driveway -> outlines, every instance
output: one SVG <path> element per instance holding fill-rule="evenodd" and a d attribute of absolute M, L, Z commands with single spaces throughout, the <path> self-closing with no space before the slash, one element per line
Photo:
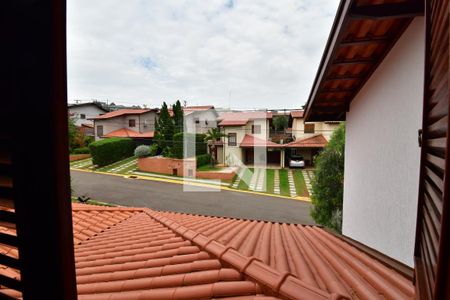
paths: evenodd
<path fill-rule="evenodd" d="M 86 195 L 95 200 L 126 206 L 143 207 L 148 207 L 153 209 L 206 215 L 231 217 L 303 224 L 315 224 L 309 215 L 310 203 L 300 201 L 229 191 L 184 191 L 182 184 L 168 183 L 137 179 L 130 179 L 116 176 L 76 171 L 72 169 L 71 173 L 72 181 L 72 186 L 75 196 Z"/>

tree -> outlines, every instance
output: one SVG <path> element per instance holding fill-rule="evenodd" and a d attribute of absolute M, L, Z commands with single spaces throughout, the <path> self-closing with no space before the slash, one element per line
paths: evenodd
<path fill-rule="evenodd" d="M 76 144 L 78 135 L 78 129 L 76 125 L 75 124 L 75 120 L 71 118 L 68 118 L 68 128 L 69 146 L 69 150 L 71 150 L 74 148 L 76 148 Z"/>
<path fill-rule="evenodd" d="M 175 133 L 182 132 L 183 132 L 184 124 L 183 125 L 184 115 L 183 110 L 181 104 L 179 100 L 177 100 L 175 104 L 172 106 L 173 114 L 173 118 L 175 129 Z"/>
<path fill-rule="evenodd" d="M 227 136 L 224 133 L 220 132 L 220 128 L 213 128 L 209 129 L 204 139 L 208 144 L 208 146 L 210 150 L 211 158 L 212 156 L 211 163 L 213 167 L 216 163 L 216 154 L 215 156 L 216 151 L 216 147 L 215 142 L 222 137 L 223 137 Z"/>
<path fill-rule="evenodd" d="M 173 135 L 175 130 L 173 121 L 169 114 L 167 105 L 164 101 L 161 109 L 159 118 L 156 123 L 155 130 L 156 132 L 155 139 L 159 147 L 163 153 L 168 155 L 170 153 L 170 149 L 173 145 Z"/>
<path fill-rule="evenodd" d="M 343 189 L 344 177 L 344 164 L 345 142 L 345 124 L 341 124 L 339 128 L 335 130 L 328 144 L 322 152 L 316 157 L 315 162 L 316 168 L 315 173 L 315 177 L 312 181 L 312 193 L 311 197 L 313 206 L 311 210 L 311 215 L 316 222 L 339 232 L 341 232 L 342 218 Z"/>
<path fill-rule="evenodd" d="M 281 115 L 279 116 L 275 116 L 273 119 L 273 125 L 276 131 L 282 131 L 288 127 L 288 123 L 289 121 L 287 116 Z"/>

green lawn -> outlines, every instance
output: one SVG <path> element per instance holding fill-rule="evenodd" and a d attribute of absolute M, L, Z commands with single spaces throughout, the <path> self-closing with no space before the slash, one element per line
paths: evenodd
<path fill-rule="evenodd" d="M 250 168 L 246 169 L 238 186 L 238 189 L 244 190 L 248 190 L 248 186 L 246 182 L 245 182 L 246 180 L 249 184 L 250 182 L 250 180 L 253 174 L 254 170 L 253 168 Z"/>
<path fill-rule="evenodd" d="M 281 169 L 277 170 L 273 169 L 265 169 L 260 172 L 259 176 L 263 176 L 265 170 L 266 182 L 266 188 L 265 192 L 270 194 L 274 194 L 275 176 L 275 172 L 279 171 L 280 185 L 280 195 L 291 197 L 290 192 L 288 176 L 288 169 Z M 308 194 L 301 170 L 293 170 L 294 180 L 295 187 L 297 192 L 297 196 L 308 196 Z M 249 188 L 248 184 L 244 181 L 250 182 L 253 175 L 254 169 L 250 168 L 244 172 L 243 177 L 240 181 L 237 189 L 244 190 L 248 190 Z M 236 175 L 232 182 L 234 182 L 238 179 Z"/>
<path fill-rule="evenodd" d="M 218 171 L 223 169 L 224 168 L 213 166 L 212 166 L 209 164 L 205 165 L 204 165 L 197 168 L 198 171 Z"/>
<path fill-rule="evenodd" d="M 82 160 L 71 162 L 70 165 L 71 168 L 80 169 L 89 169 L 94 171 L 107 172 L 121 174 L 126 174 L 127 172 L 135 170 L 137 167 L 136 157 L 133 156 L 111 164 L 109 165 L 98 168 L 95 168 L 92 163 L 92 159 L 90 158 Z"/>
<path fill-rule="evenodd" d="M 280 194 L 286 196 L 290 196 L 289 186 L 288 175 L 288 170 L 286 169 L 281 169 L 280 171 L 279 169 L 280 185 Z"/>
<path fill-rule="evenodd" d="M 307 189 L 302 172 L 301 170 L 294 170 L 293 173 L 294 177 L 294 181 L 296 188 L 298 196 L 310 197 L 309 196 Z"/>
<path fill-rule="evenodd" d="M 274 192 L 274 184 L 275 170 L 271 169 L 267 169 L 266 172 L 266 192 L 269 193 L 273 194 Z"/>

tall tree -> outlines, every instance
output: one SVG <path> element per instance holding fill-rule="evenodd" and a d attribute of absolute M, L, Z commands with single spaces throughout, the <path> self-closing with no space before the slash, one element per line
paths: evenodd
<path fill-rule="evenodd" d="M 288 127 L 289 120 L 287 116 L 281 115 L 277 116 L 276 115 L 273 119 L 273 125 L 276 131 L 282 131 Z"/>
<path fill-rule="evenodd" d="M 179 100 L 177 100 L 175 104 L 172 106 L 173 114 L 173 118 L 175 129 L 175 133 L 182 132 L 183 132 L 184 126 L 183 122 L 184 118 L 184 115 L 183 110 L 181 104 Z"/>
<path fill-rule="evenodd" d="M 216 141 L 218 141 L 221 137 L 225 137 L 226 136 L 224 133 L 220 132 L 220 128 L 212 128 L 207 131 L 204 141 L 205 140 L 208 144 L 209 148 L 212 159 L 211 160 L 211 164 L 214 166 L 216 163 Z"/>
<path fill-rule="evenodd" d="M 170 153 L 170 149 L 172 148 L 173 144 L 173 135 L 175 130 L 174 126 L 174 122 L 170 116 L 167 105 L 164 101 L 160 111 L 159 118 L 156 123 L 156 132 L 155 139 L 158 144 L 159 148 L 165 153 Z"/>

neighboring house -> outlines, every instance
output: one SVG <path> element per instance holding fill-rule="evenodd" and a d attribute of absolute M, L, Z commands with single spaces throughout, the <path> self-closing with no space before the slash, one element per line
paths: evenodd
<path fill-rule="evenodd" d="M 416 237 L 416 224 L 421 152 L 418 141 L 418 131 L 422 126 L 422 118 L 424 90 L 425 26 L 424 18 L 410 13 L 405 13 L 407 9 L 421 7 L 398 3 L 397 14 L 378 19 L 369 16 L 369 12 L 385 13 L 377 8 L 382 6 L 367 4 L 364 8 L 368 15 L 360 14 L 357 20 L 351 17 L 359 9 L 349 4 L 353 1 L 342 1 L 308 101 L 305 116 L 306 122 L 327 121 L 346 121 L 345 171 L 343 213 L 343 234 L 348 236 L 408 265 L 413 266 L 415 243 L 422 239 Z M 426 163 L 425 173 L 430 179 L 423 189 L 429 189 L 425 198 L 434 199 L 434 195 L 442 192 L 442 185 L 433 181 L 442 182 L 440 168 L 434 165 L 440 161 L 442 143 L 436 142 L 430 158 L 434 160 Z M 430 226 L 439 226 L 441 204 L 433 201 L 427 209 L 427 221 Z M 435 107 L 434 123 L 446 114 L 443 105 L 448 101 L 448 90 L 441 105 Z M 427 228 L 426 239 L 436 239 L 434 229 Z M 436 123 L 433 135 L 439 137 L 440 123 Z M 448 23 L 446 23 L 446 40 L 441 43 L 448 48 Z M 448 66 L 448 51 L 442 64 Z M 436 83 L 432 89 L 438 89 L 444 86 Z M 443 81 L 447 87 L 448 74 L 446 73 Z M 341 21 L 347 25 L 341 27 Z"/>
<path fill-rule="evenodd" d="M 206 106 L 189 106 L 183 107 L 185 125 L 188 132 L 205 133 L 211 128 L 217 128 L 217 119 L 218 115 L 213 105 L 208 105 Z"/>
<path fill-rule="evenodd" d="M 104 114 L 108 112 L 100 103 L 96 102 L 91 102 L 87 103 L 77 103 L 68 105 L 69 117 L 74 120 L 77 127 L 81 127 L 84 124 L 93 126 L 93 121 L 92 119 L 100 115 Z"/>
<path fill-rule="evenodd" d="M 231 112 L 220 115 L 218 119 L 218 125 L 226 136 L 221 142 L 217 144 L 217 159 L 219 163 L 224 163 L 231 166 L 241 165 L 241 162 L 247 165 L 260 164 L 266 163 L 282 167 L 284 166 L 284 150 L 282 145 L 270 141 L 270 122 L 272 118 L 272 113 L 257 111 L 252 112 Z"/>
<path fill-rule="evenodd" d="M 294 141 L 285 145 L 286 149 L 286 161 L 292 156 L 302 156 L 304 159 L 307 166 L 313 165 L 314 158 L 327 144 L 334 130 L 339 126 L 340 122 L 333 121 L 317 122 L 305 122 L 304 117 L 304 110 L 295 110 L 290 113 L 292 121 L 291 133 Z"/>
<path fill-rule="evenodd" d="M 157 116 L 157 109 L 121 109 L 119 110 L 113 111 L 97 117 L 93 118 L 95 130 L 95 139 L 98 140 L 103 138 L 116 137 L 129 137 L 143 143 L 149 143 L 154 136 L 155 128 L 155 123 Z"/>

